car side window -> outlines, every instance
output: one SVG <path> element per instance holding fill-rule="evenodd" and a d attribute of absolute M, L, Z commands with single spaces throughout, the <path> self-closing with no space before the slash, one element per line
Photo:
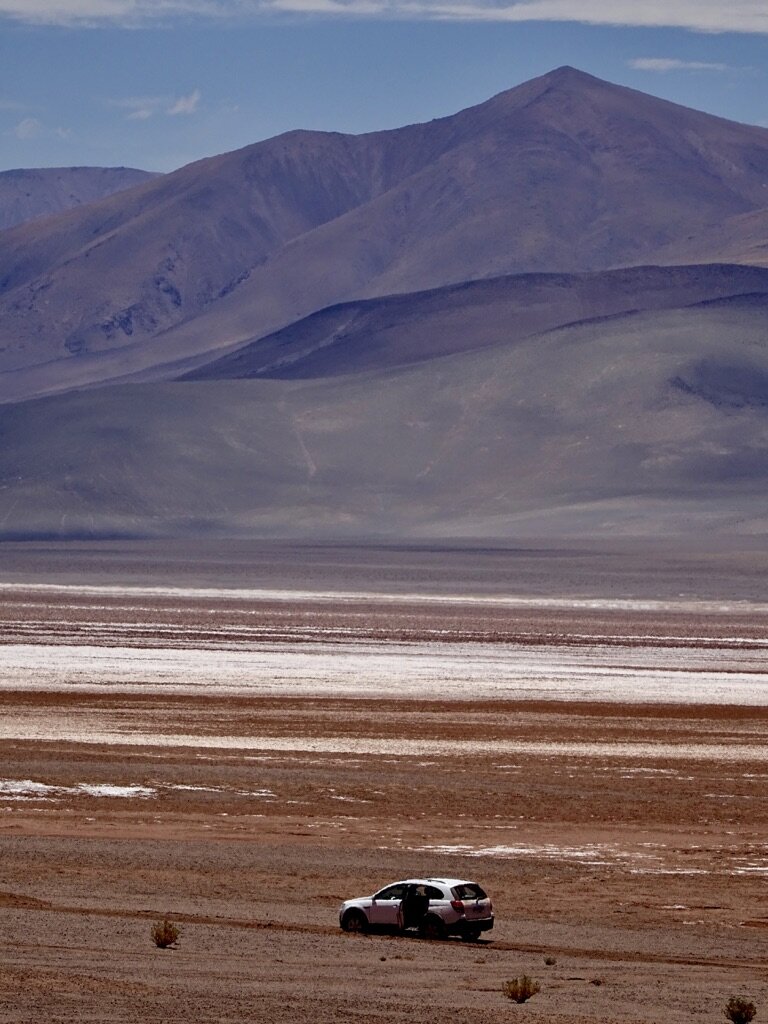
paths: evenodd
<path fill-rule="evenodd" d="M 407 885 L 398 884 L 387 887 L 376 894 L 374 898 L 378 901 L 402 900 L 404 897 L 407 889 Z"/>
<path fill-rule="evenodd" d="M 434 886 L 428 885 L 424 886 L 425 894 L 430 900 L 444 901 L 446 898 L 442 891 Z"/>

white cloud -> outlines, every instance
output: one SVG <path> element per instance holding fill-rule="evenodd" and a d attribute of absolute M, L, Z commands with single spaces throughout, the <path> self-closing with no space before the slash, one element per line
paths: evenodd
<path fill-rule="evenodd" d="M 201 16 L 215 16 L 226 12 L 226 8 L 231 5 L 231 0 L 0 0 L 0 16 L 32 24 L 59 25 L 85 25 L 114 24 L 128 26 L 142 24 L 151 21 L 161 21 L 184 15 Z"/>
<path fill-rule="evenodd" d="M 427 0 L 425 3 L 416 5 L 405 0 L 405 2 L 379 2 L 379 0 L 268 0 L 269 9 L 287 12 L 314 14 L 349 15 L 356 17 L 390 15 L 394 17 L 420 17 L 442 19 L 443 15 L 437 12 L 438 5 L 434 5 Z"/>
<path fill-rule="evenodd" d="M 768 3 L 764 0 L 615 0 L 607 4 L 605 0 L 0 0 L 0 17 L 41 24 L 80 25 L 114 24 L 130 26 L 155 21 L 166 22 L 181 16 L 241 19 L 277 12 L 289 12 L 334 16 L 518 22 L 531 21 L 576 22 L 598 25 L 657 27 L 676 27 L 702 32 L 768 33 Z"/>
<path fill-rule="evenodd" d="M 201 98 L 201 93 L 198 88 L 188 95 L 179 97 L 167 110 L 167 114 L 171 116 L 186 115 L 190 115 L 195 112 Z"/>
<path fill-rule="evenodd" d="M 636 58 L 628 61 L 628 65 L 634 69 L 662 73 L 673 71 L 699 71 L 730 72 L 743 70 L 723 63 L 692 61 L 670 58 Z"/>
<path fill-rule="evenodd" d="M 602 0 L 522 0 L 504 8 L 512 20 L 577 21 L 591 24 L 657 27 L 679 27 L 708 32 L 735 31 L 768 32 L 768 6 L 764 0 L 731 0 L 730 4 L 721 0 L 613 0 L 609 4 Z"/>
<path fill-rule="evenodd" d="M 23 140 L 27 140 L 40 137 L 44 132 L 44 126 L 37 118 L 26 118 L 17 123 L 13 131 L 16 138 Z"/>
<path fill-rule="evenodd" d="M 72 133 L 70 129 L 61 127 L 53 128 L 49 128 L 38 119 L 33 117 L 29 117 L 23 119 L 17 123 L 13 129 L 12 133 L 17 139 L 25 141 L 43 138 L 54 138 L 65 139 L 70 137 Z"/>
<path fill-rule="evenodd" d="M 176 97 L 170 96 L 140 96 L 106 100 L 108 106 L 127 111 L 126 116 L 128 120 L 143 121 L 161 113 L 171 116 L 188 115 L 195 113 L 201 97 L 200 89 L 195 89 L 189 94 Z"/>
<path fill-rule="evenodd" d="M 444 3 L 439 0 L 436 5 L 428 0 L 420 0 L 420 6 L 434 9 L 442 7 L 444 17 L 478 18 L 516 22 L 528 21 L 579 22 L 587 24 L 644 27 L 677 27 L 706 32 L 722 32 L 727 31 L 768 33 L 768 6 L 764 0 L 733 0 L 729 4 L 719 0 L 612 0 L 611 4 L 602 0 L 520 0 L 510 3 Z"/>
<path fill-rule="evenodd" d="M 106 100 L 107 106 L 126 111 L 126 118 L 130 120 L 147 120 L 167 103 L 167 98 L 160 96 L 139 96 Z"/>

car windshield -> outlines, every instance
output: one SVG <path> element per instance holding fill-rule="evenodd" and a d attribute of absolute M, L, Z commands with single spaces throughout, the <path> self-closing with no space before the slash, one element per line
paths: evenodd
<path fill-rule="evenodd" d="M 466 900 L 477 900 L 486 898 L 487 895 L 480 885 L 473 883 L 463 883 L 454 887 L 453 891 L 457 899 Z"/>

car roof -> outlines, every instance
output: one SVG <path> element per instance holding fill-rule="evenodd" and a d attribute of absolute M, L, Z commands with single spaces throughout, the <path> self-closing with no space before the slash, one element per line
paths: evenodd
<path fill-rule="evenodd" d="M 398 883 L 390 883 L 393 884 L 427 884 L 434 883 L 446 886 L 451 888 L 458 885 L 477 884 L 471 881 L 464 879 L 441 878 L 435 877 L 422 877 L 418 878 L 405 879 Z"/>

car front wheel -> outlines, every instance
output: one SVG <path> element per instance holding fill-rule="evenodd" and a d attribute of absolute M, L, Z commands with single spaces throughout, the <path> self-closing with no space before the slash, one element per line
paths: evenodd
<path fill-rule="evenodd" d="M 341 926 L 344 931 L 354 933 L 363 933 L 367 931 L 368 925 L 367 919 L 361 911 L 357 910 L 350 910 L 345 913 L 341 921 Z"/>

